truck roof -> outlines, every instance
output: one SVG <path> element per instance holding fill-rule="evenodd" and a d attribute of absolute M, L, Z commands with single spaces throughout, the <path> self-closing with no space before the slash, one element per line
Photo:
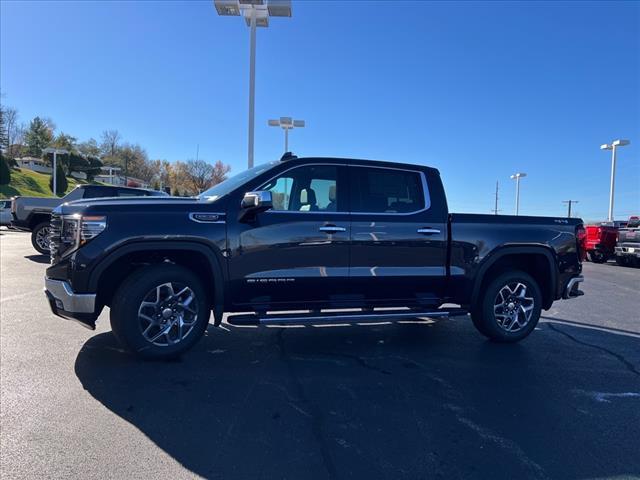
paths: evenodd
<path fill-rule="evenodd" d="M 412 163 L 406 163 L 393 161 L 340 157 L 297 157 L 287 152 L 280 160 L 297 164 L 302 164 L 312 162 L 331 163 L 351 165 L 367 165 L 386 168 L 398 168 L 416 170 L 416 169 L 425 170 L 429 170 L 439 175 L 439 171 L 435 168 L 424 165 Z"/>

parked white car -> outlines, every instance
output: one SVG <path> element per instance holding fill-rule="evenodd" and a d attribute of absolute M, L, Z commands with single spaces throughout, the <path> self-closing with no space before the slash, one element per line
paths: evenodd
<path fill-rule="evenodd" d="M 11 200 L 7 199 L 0 199 L 0 226 L 10 226 L 12 217 L 11 214 Z"/>

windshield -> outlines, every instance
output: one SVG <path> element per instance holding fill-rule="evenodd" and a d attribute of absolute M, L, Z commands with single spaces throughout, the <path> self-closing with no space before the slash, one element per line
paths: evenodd
<path fill-rule="evenodd" d="M 239 173 L 216 185 L 201 193 L 198 197 L 200 200 L 209 201 L 213 201 L 229 193 L 248 181 L 265 172 L 279 162 L 270 162 L 270 163 L 259 165 Z"/>

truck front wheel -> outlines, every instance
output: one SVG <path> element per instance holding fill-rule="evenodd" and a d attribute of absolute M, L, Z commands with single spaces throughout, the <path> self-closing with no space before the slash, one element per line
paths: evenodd
<path fill-rule="evenodd" d="M 206 293 L 199 278 L 188 270 L 180 266 L 168 263 L 162 263 L 145 267 L 133 273 L 124 281 L 115 294 L 110 314 L 111 327 L 115 336 L 126 349 L 142 357 L 159 359 L 176 357 L 191 348 L 202 336 L 207 327 L 210 314 L 210 310 Z"/>
<path fill-rule="evenodd" d="M 34 227 L 31 233 L 31 239 L 32 245 L 39 253 L 47 255 L 50 253 L 49 246 L 50 222 L 46 221 L 39 224 Z"/>
<path fill-rule="evenodd" d="M 541 314 L 542 296 L 537 282 L 527 273 L 520 271 L 510 271 L 501 274 L 491 281 L 481 294 L 476 305 L 472 307 L 472 320 L 477 329 L 484 335 L 495 341 L 504 342 L 516 342 L 526 337 L 535 329 Z"/>

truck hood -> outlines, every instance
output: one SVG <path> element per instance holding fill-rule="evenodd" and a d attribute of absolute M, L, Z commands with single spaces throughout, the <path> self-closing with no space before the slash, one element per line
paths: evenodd
<path fill-rule="evenodd" d="M 11 198 L 14 201 L 19 201 L 20 203 L 39 204 L 50 206 L 54 206 L 63 203 L 63 197 L 46 197 L 24 196 L 15 196 Z"/>
<path fill-rule="evenodd" d="M 142 214 L 161 211 L 172 212 L 187 210 L 195 208 L 199 205 L 207 208 L 207 206 L 217 202 L 205 202 L 195 197 L 156 197 L 149 196 L 145 197 L 110 197 L 91 199 L 78 200 L 66 203 L 56 208 L 53 213 L 67 215 L 76 213 L 85 214 L 105 215 L 114 214 Z"/>
<path fill-rule="evenodd" d="M 129 197 L 105 197 L 89 199 L 82 199 L 69 202 L 64 205 L 70 206 L 80 206 L 82 207 L 97 206 L 103 207 L 129 205 L 148 205 L 171 204 L 169 205 L 179 204 L 198 203 L 198 199 L 194 197 L 153 196 L 133 196 Z"/>

